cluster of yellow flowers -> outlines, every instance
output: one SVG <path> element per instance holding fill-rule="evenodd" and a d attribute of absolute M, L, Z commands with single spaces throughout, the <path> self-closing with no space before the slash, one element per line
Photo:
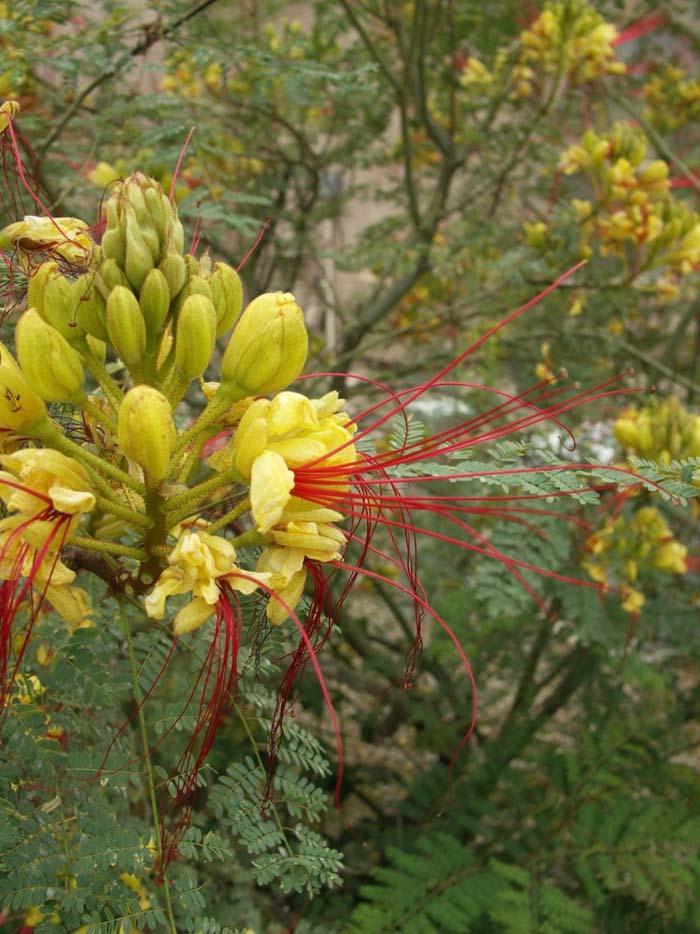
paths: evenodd
<path fill-rule="evenodd" d="M 628 613 L 637 613 L 646 601 L 643 592 L 633 586 L 641 578 L 655 572 L 681 575 L 687 572 L 687 548 L 675 539 L 668 525 L 656 507 L 646 506 L 636 511 L 631 518 L 620 516 L 607 522 L 604 528 L 590 536 L 585 544 L 589 555 L 583 563 L 584 568 L 592 579 L 608 585 L 612 582 L 619 587 L 622 598 L 622 606 Z"/>
<path fill-rule="evenodd" d="M 642 89 L 642 94 L 647 105 L 644 114 L 645 118 L 662 133 L 670 132 L 696 122 L 700 116 L 700 79 L 687 77 L 684 70 L 674 65 L 667 65 L 660 72 L 656 73 Z"/>
<path fill-rule="evenodd" d="M 625 70 L 625 64 L 615 60 L 613 43 L 617 36 L 616 27 L 609 23 L 585 0 L 568 1 L 546 2 L 543 11 L 531 26 L 521 34 L 519 57 L 513 73 L 516 97 L 530 97 L 544 76 L 558 80 L 564 79 L 571 85 L 577 85 L 610 74 L 622 74 Z"/>
<path fill-rule="evenodd" d="M 2 231 L 2 245 L 20 260 L 28 276 L 28 307 L 16 325 L 17 362 L 4 347 L 0 356 L 0 435 L 2 439 L 0 494 L 10 514 L 0 525 L 0 576 L 6 581 L 28 580 L 71 625 L 79 625 L 89 612 L 85 592 L 73 586 L 74 573 L 60 561 L 61 550 L 70 542 L 73 552 L 97 555 L 134 595 L 144 594 L 147 615 L 161 619 L 169 596 L 186 595 L 173 624 L 177 633 L 189 632 L 215 613 L 223 593 L 265 591 L 270 621 L 280 624 L 300 599 L 306 575 L 305 560 L 331 561 L 340 557 L 347 539 L 335 524 L 343 517 L 331 505 L 348 487 L 343 473 L 358 457 L 352 442 L 354 427 L 335 392 L 315 400 L 283 389 L 302 372 L 309 343 L 301 310 L 290 293 L 258 295 L 241 314 L 242 290 L 237 272 L 227 264 L 185 254 L 178 212 L 156 182 L 137 172 L 115 187 L 105 206 L 104 232 L 99 245 L 84 222 L 71 218 L 28 217 Z M 330 505 L 319 507 L 295 491 L 295 468 L 313 463 L 323 475 Z M 262 548 L 256 567 L 245 571 L 237 564 L 236 539 L 218 534 L 236 520 L 240 541 Z M 208 402 L 193 424 L 183 430 L 188 411 L 179 403 L 198 380 Z M 202 376 L 216 358 L 215 344 L 237 321 L 218 367 L 220 382 L 203 383 Z M 205 462 L 201 452 L 213 436 L 225 437 L 225 445 Z M 215 504 L 233 500 L 237 505 L 207 523 Z M 56 420 L 48 403 L 61 403 L 61 422 Z"/>
<path fill-rule="evenodd" d="M 630 408 L 623 411 L 615 423 L 614 432 L 618 441 L 631 452 L 641 457 L 654 459 L 664 463 L 689 457 L 700 457 L 700 416 L 693 414 L 683 407 L 677 397 L 670 396 L 660 403 L 653 402 L 641 408 Z"/>
<path fill-rule="evenodd" d="M 668 165 L 663 159 L 648 159 L 648 141 L 643 131 L 630 122 L 617 122 L 606 132 L 599 133 L 592 129 L 587 130 L 579 143 L 573 145 L 562 154 L 558 168 L 566 175 L 585 173 L 593 191 L 593 200 L 575 198 L 571 202 L 580 224 L 582 254 L 591 255 L 591 240 L 597 240 L 602 254 L 613 254 L 627 259 L 633 277 L 649 270 L 663 270 L 664 275 L 683 276 L 700 267 L 700 215 L 670 192 Z M 660 279 L 657 290 L 666 297 L 674 291 L 670 281 Z"/>

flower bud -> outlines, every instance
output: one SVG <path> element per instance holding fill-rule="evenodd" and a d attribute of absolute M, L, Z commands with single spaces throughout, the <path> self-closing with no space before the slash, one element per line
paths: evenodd
<path fill-rule="evenodd" d="M 184 260 L 182 256 L 176 253 L 168 253 L 159 266 L 165 277 L 170 291 L 171 300 L 176 297 L 183 287 L 187 279 L 187 268 Z"/>
<path fill-rule="evenodd" d="M 77 322 L 77 310 L 80 299 L 80 294 L 75 287 L 75 282 L 66 278 L 56 269 L 54 273 L 45 279 L 43 293 L 41 300 L 41 306 L 37 308 L 42 318 L 54 327 L 70 344 L 86 336 L 84 330 Z M 35 307 L 30 303 L 29 307 Z"/>
<path fill-rule="evenodd" d="M 124 270 L 131 284 L 136 290 L 140 289 L 147 274 L 154 266 L 154 257 L 151 249 L 150 236 L 147 240 L 147 229 L 140 226 L 133 208 L 129 206 L 126 209 L 126 254 L 124 264 Z"/>
<path fill-rule="evenodd" d="M 106 341 L 108 337 L 106 322 L 106 302 L 98 290 L 94 277 L 88 273 L 78 278 L 73 284 L 74 292 L 78 295 L 77 316 L 78 325 L 88 334 L 101 341 Z"/>
<path fill-rule="evenodd" d="M 36 308 L 40 315 L 44 318 L 44 293 L 47 283 L 56 275 L 60 274 L 57 263 L 53 261 L 48 261 L 41 264 L 33 271 L 28 280 L 27 291 L 27 307 L 31 307 Z"/>
<path fill-rule="evenodd" d="M 304 323 L 303 313 L 290 293 L 277 292 L 260 295 L 247 306 L 235 326 L 222 360 L 221 373 L 223 382 L 234 382 L 250 395 L 274 393 L 284 388 L 300 374 L 305 364 L 308 352 L 308 337 Z"/>
<path fill-rule="evenodd" d="M 111 290 L 117 286 L 121 286 L 130 288 L 129 281 L 122 269 L 118 264 L 116 260 L 112 258 L 107 258 L 99 268 L 98 278 L 96 276 L 96 285 L 104 285 L 104 295 L 105 299 Z"/>
<path fill-rule="evenodd" d="M 193 294 L 186 298 L 178 313 L 175 338 L 175 365 L 181 377 L 189 381 L 202 375 L 210 361 L 214 349 L 216 337 L 216 312 L 210 299 L 200 294 Z"/>
<path fill-rule="evenodd" d="M 141 288 L 139 303 L 148 336 L 154 337 L 159 334 L 166 320 L 170 304 L 170 292 L 167 280 L 162 271 L 154 268 L 148 274 Z"/>
<path fill-rule="evenodd" d="M 212 292 L 209 283 L 199 274 L 190 275 L 179 296 L 175 308 L 175 313 L 179 316 L 179 312 L 187 298 L 194 295 L 201 295 L 212 301 Z"/>
<path fill-rule="evenodd" d="M 128 367 L 133 367 L 139 365 L 143 358 L 146 342 L 146 331 L 138 300 L 128 288 L 117 286 L 111 292 L 107 301 L 107 329 L 110 342 L 123 362 Z"/>
<path fill-rule="evenodd" d="M 220 337 L 229 330 L 239 315 L 242 307 L 243 296 L 241 280 L 236 270 L 232 267 L 222 262 L 217 262 L 209 283 L 217 318 L 216 336 Z"/>
<path fill-rule="evenodd" d="M 123 268 L 126 256 L 126 243 L 119 229 L 108 229 L 104 234 L 102 238 L 101 245 L 103 253 L 106 259 L 114 260 L 120 268 Z"/>
<path fill-rule="evenodd" d="M 142 467 L 148 478 L 158 481 L 163 480 L 168 476 L 171 457 L 176 435 L 170 404 L 164 395 L 151 386 L 139 385 L 128 391 L 121 404 L 118 419 L 118 443 L 125 456 Z"/>
<path fill-rule="evenodd" d="M 29 309 L 20 319 L 16 328 L 15 336 L 20 367 L 29 386 L 46 401 L 65 402 L 73 400 L 81 391 L 84 378 L 83 369 L 79 355 L 58 331 L 42 319 L 35 309 Z"/>
<path fill-rule="evenodd" d="M 12 356 L 4 345 L 0 344 L 0 429 L 15 431 L 23 431 L 45 418 L 46 412 L 44 402 L 28 385 L 19 367 Z"/>

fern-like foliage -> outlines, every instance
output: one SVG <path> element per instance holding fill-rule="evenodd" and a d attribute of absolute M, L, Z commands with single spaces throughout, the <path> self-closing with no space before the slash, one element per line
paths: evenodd
<path fill-rule="evenodd" d="M 376 869 L 373 884 L 363 888 L 362 894 L 366 900 L 353 914 L 347 934 L 387 934 L 398 931 L 408 934 L 464 934 L 489 931 L 495 934 L 524 934 L 536 931 L 542 934 L 589 934 L 592 920 L 591 912 L 560 890 L 539 880 L 535 872 L 495 860 L 481 866 L 459 840 L 446 833 L 435 833 L 420 840 L 414 850 L 404 851 L 388 848 L 389 865 Z"/>

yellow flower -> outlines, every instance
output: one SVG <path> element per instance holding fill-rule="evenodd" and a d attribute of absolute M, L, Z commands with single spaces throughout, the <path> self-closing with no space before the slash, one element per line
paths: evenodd
<path fill-rule="evenodd" d="M 295 608 L 302 596 L 307 575 L 307 571 L 304 565 L 305 552 L 292 548 L 270 546 L 265 549 L 258 560 L 256 570 L 269 575 L 269 586 L 274 592 L 267 604 L 267 616 L 272 625 L 281 625 L 289 615 L 280 600 L 292 609 Z M 280 598 L 275 600 L 275 595 Z"/>
<path fill-rule="evenodd" d="M 644 594 L 634 588 L 625 586 L 620 590 L 623 597 L 622 606 L 625 611 L 631 614 L 637 614 L 645 602 Z"/>
<path fill-rule="evenodd" d="M 59 256 L 71 264 L 82 266 L 87 265 L 93 250 L 94 244 L 89 232 L 87 223 L 76 218 L 66 217 L 33 216 L 29 215 L 23 220 L 7 226 L 0 234 L 0 248 L 7 250 L 16 249 L 26 264 L 28 256 L 37 251 L 44 251 Z"/>
<path fill-rule="evenodd" d="M 259 531 L 266 532 L 279 522 L 294 488 L 294 470 L 318 462 L 319 472 L 354 463 L 358 457 L 351 439 L 356 428 L 342 409 L 343 403 L 336 392 L 328 393 L 320 399 L 312 400 L 297 392 L 281 392 L 272 400 L 257 400 L 251 404 L 242 417 L 232 442 L 222 451 L 210 458 L 210 464 L 220 470 L 233 465 L 249 483 L 253 515 Z M 342 477 L 329 485 L 329 497 L 340 495 L 347 486 Z"/>
<path fill-rule="evenodd" d="M 170 566 L 160 576 L 153 590 L 145 599 L 145 608 L 149 617 L 161 620 L 165 611 L 165 602 L 169 596 L 191 593 L 194 598 L 176 614 L 173 625 L 175 633 L 179 635 L 199 627 L 216 612 L 216 605 L 221 596 L 218 580 L 225 577 L 230 588 L 245 594 L 253 593 L 261 583 L 267 583 L 268 575 L 244 571 L 235 564 L 236 552 L 232 544 L 225 539 L 199 530 L 189 530 L 183 532 L 168 559 Z"/>
<path fill-rule="evenodd" d="M 51 449 L 39 449 L 27 448 L 0 457 L 0 463 L 7 469 L 0 472 L 0 495 L 10 512 L 19 512 L 26 516 L 34 516 L 43 511 L 50 505 L 59 513 L 73 517 L 69 526 L 74 529 L 82 514 L 92 510 L 96 502 L 87 473 L 81 465 L 71 458 Z"/>

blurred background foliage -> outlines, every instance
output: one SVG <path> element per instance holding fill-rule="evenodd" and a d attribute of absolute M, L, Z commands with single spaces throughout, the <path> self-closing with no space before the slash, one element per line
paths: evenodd
<path fill-rule="evenodd" d="M 14 0 L 0 4 L 0 90 L 20 102 L 24 156 L 58 214 L 97 219 L 97 205 L 113 180 L 139 168 L 171 186 L 197 248 L 239 265 L 250 295 L 270 289 L 294 290 L 311 321 L 315 370 L 359 372 L 400 387 L 427 378 L 492 325 L 582 259 L 589 261 L 571 280 L 486 344 L 456 377 L 519 392 L 541 379 L 592 386 L 620 375 L 639 393 L 586 406 L 566 420 L 579 442 L 575 458 L 655 466 L 660 477 L 693 487 L 700 459 L 700 217 L 698 11 L 693 1 L 479 3 L 474 0 L 228 0 L 90 3 Z M 609 596 L 553 578 L 529 577 L 549 616 L 501 565 L 424 540 L 419 559 L 432 602 L 462 642 L 476 672 L 481 712 L 475 736 L 454 762 L 451 757 L 470 721 L 471 702 L 454 648 L 442 632 L 429 632 L 409 692 L 402 689 L 413 632 L 409 605 L 387 584 L 366 581 L 356 592 L 321 659 L 344 730 L 342 810 L 333 808 L 332 734 L 316 683 L 307 675 L 282 745 L 273 805 L 264 806 L 266 726 L 287 644 L 282 634 L 249 648 L 238 706 L 216 744 L 173 877 L 174 908 L 182 932 L 507 933 L 700 931 L 700 810 L 699 557 L 695 507 L 607 489 L 595 507 L 569 503 L 571 522 L 534 515 L 531 523 L 481 526 L 495 545 L 558 575 L 612 584 Z M 107 600 L 98 626 L 69 633 L 47 615 L 3 723 L 1 929 L 42 934 L 163 930 L 162 896 L 153 878 L 148 819 L 122 630 Z M 197 668 L 197 651 L 170 668 L 147 706 L 156 774 L 162 781 L 183 742 L 182 686 Z M 142 690 L 149 691 L 169 650 L 165 638 L 146 629 L 136 637 Z M 542 450 L 570 456 L 556 429 L 494 452 L 495 462 L 521 464 Z M 479 396 L 450 394 L 417 414 L 432 429 L 485 405 Z M 27 212 L 8 176 L 2 197 L 3 225 Z M 175 181 L 175 169 L 191 126 L 195 128 Z M 332 383 L 352 395 L 353 383 L 338 375 Z M 104 737 L 118 736 L 104 761 Z"/>

